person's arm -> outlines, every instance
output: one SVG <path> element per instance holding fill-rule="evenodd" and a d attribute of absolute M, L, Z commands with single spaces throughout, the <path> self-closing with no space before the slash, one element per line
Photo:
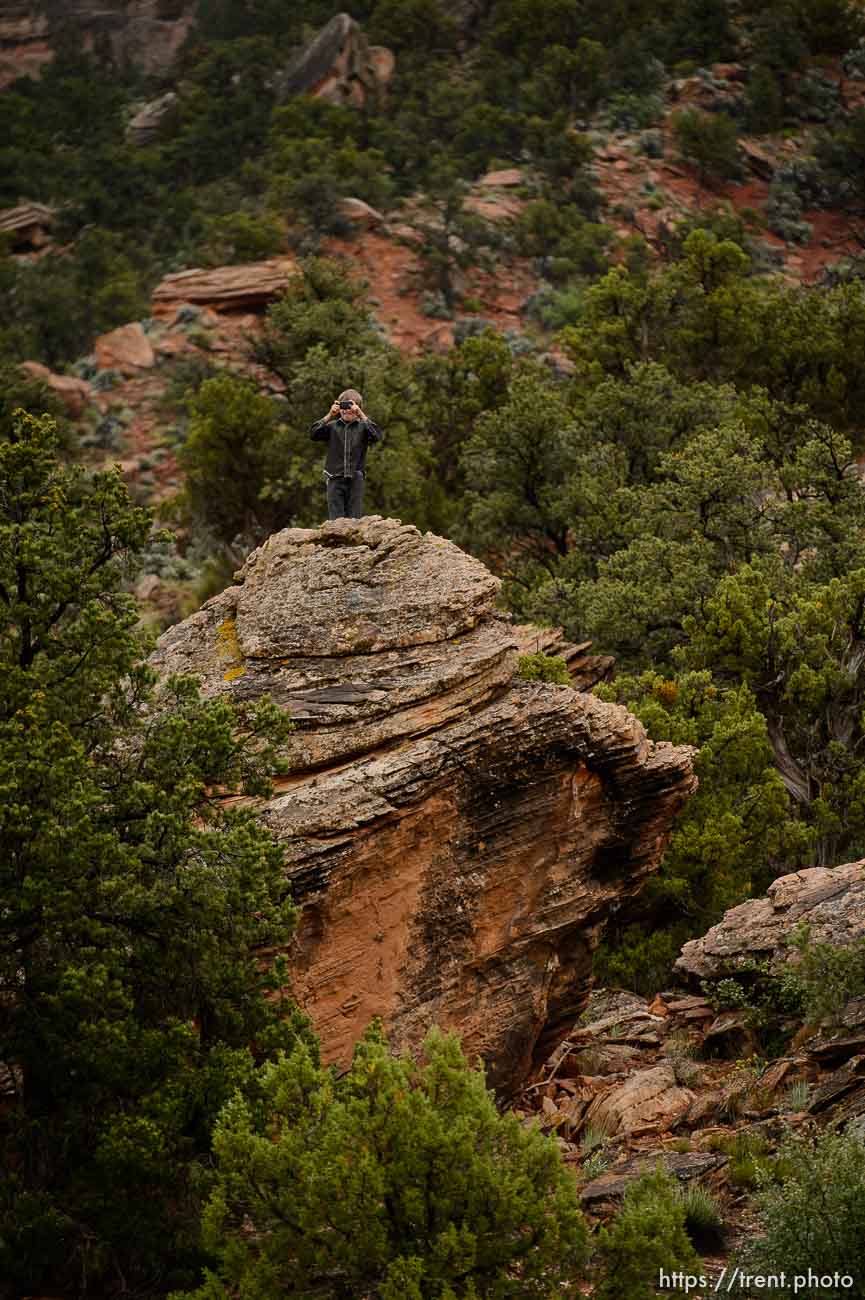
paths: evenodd
<path fill-rule="evenodd" d="M 362 417 L 364 421 L 367 435 L 368 442 L 374 443 L 382 441 L 383 437 L 383 432 L 377 424 L 364 415 Z"/>
<path fill-rule="evenodd" d="M 328 441 L 330 436 L 330 425 L 339 413 L 339 406 L 337 401 L 333 401 L 329 411 L 326 416 L 315 422 L 312 426 L 310 436 L 313 441 Z"/>

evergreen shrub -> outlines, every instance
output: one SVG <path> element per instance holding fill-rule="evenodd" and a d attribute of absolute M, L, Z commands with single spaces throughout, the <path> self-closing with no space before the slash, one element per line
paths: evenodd
<path fill-rule="evenodd" d="M 347 1300 L 366 1295 L 382 1300 L 577 1299 L 586 1261 L 587 1237 L 572 1176 L 564 1169 L 557 1144 L 509 1113 L 499 1114 L 482 1072 L 469 1068 L 454 1037 L 432 1031 L 425 1043 L 426 1066 L 392 1056 L 378 1026 L 373 1025 L 356 1047 L 351 1067 L 341 1078 L 318 1066 L 305 1045 L 263 1070 L 260 1100 L 252 1104 L 238 1096 L 222 1113 L 215 1132 L 216 1182 L 204 1219 L 205 1240 L 219 1262 L 195 1296 L 200 1300 L 242 1295 L 250 1300 L 319 1295 Z"/>
<path fill-rule="evenodd" d="M 865 1295 L 865 1275 L 862 1270 L 862 1243 L 865 1238 L 865 1146 L 860 1135 L 850 1129 L 844 1133 L 829 1132 L 791 1137 L 781 1146 L 776 1180 L 759 1175 L 756 1205 L 760 1225 L 742 1267 L 747 1271 L 778 1275 L 785 1279 L 773 1292 L 782 1300 L 796 1296 L 810 1300 L 862 1300 Z M 850 1283 L 794 1289 L 796 1276 L 808 1275 L 849 1277 Z"/>

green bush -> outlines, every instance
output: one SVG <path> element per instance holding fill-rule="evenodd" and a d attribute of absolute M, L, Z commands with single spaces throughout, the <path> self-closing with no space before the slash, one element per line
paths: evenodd
<path fill-rule="evenodd" d="M 723 181 L 736 176 L 739 172 L 736 122 L 725 113 L 708 114 L 695 109 L 684 109 L 673 116 L 672 125 L 674 139 L 681 157 L 696 168 L 700 184 Z"/>
<path fill-rule="evenodd" d="M 206 264 L 216 266 L 238 263 L 247 263 L 269 258 L 280 252 L 285 246 L 285 232 L 280 223 L 271 213 L 254 214 L 246 212 L 238 212 L 216 218 L 210 223 L 204 236 L 202 261 Z"/>
<path fill-rule="evenodd" d="M 773 1292 L 782 1300 L 796 1296 L 801 1300 L 862 1300 L 865 1295 L 865 1276 L 862 1271 L 862 1243 L 865 1238 L 865 1148 L 859 1135 L 850 1131 L 789 1138 L 780 1149 L 777 1181 L 768 1184 L 762 1177 L 756 1201 L 758 1227 L 742 1266 L 749 1273 L 781 1274 L 787 1280 Z M 850 1285 L 795 1286 L 795 1277 L 812 1275 L 841 1274 L 850 1278 Z"/>
<path fill-rule="evenodd" d="M 609 1227 L 601 1229 L 597 1236 L 599 1281 L 592 1294 L 595 1300 L 656 1300 L 659 1270 L 695 1272 L 697 1258 L 686 1229 L 686 1210 L 671 1176 L 660 1166 L 653 1171 L 645 1173 L 626 1189 L 621 1210 Z"/>
<path fill-rule="evenodd" d="M 256 1060 L 293 1041 L 301 1023 L 281 993 L 285 973 L 262 962 L 257 946 L 281 951 L 290 939 L 295 912 L 287 893 L 281 851 L 246 810 L 219 804 L 211 798 L 214 788 L 265 798 L 289 729 L 284 715 L 265 701 L 237 708 L 227 699 L 202 701 L 195 680 L 175 677 L 162 685 L 157 706 L 136 604 L 124 590 L 153 534 L 150 515 L 132 504 L 119 471 L 92 474 L 59 462 L 53 421 L 20 415 L 0 447 L 0 586 L 5 606 L 0 628 L 0 944 L 0 1058 L 6 1072 L 0 1121 L 0 1294 L 113 1295 L 120 1277 L 130 1293 L 153 1295 L 169 1274 L 194 1281 L 200 1259 L 194 1235 L 212 1124 L 223 1102 L 254 1079 Z"/>
<path fill-rule="evenodd" d="M 468 1067 L 455 1038 L 433 1031 L 425 1041 L 426 1066 L 391 1056 L 380 1030 L 374 1025 L 356 1047 L 351 1069 L 339 1078 L 317 1066 L 305 1045 L 263 1070 L 261 1097 L 253 1106 L 238 1097 L 224 1109 L 215 1131 L 216 1183 L 205 1214 L 205 1239 L 220 1263 L 196 1297 L 209 1300 L 241 1294 L 249 1300 L 268 1300 L 312 1294 L 350 1298 L 375 1294 L 383 1300 L 455 1300 L 577 1297 L 586 1259 L 587 1236 L 571 1175 L 564 1169 L 556 1143 L 510 1114 L 499 1115 L 481 1071 Z"/>
<path fill-rule="evenodd" d="M 688 926 L 679 924 L 678 928 L 645 930 L 638 922 L 618 929 L 614 928 L 603 941 L 595 955 L 593 967 L 596 981 L 599 985 L 625 989 L 646 996 L 651 996 L 669 983 L 673 965 L 683 944 L 689 936 Z"/>
<path fill-rule="evenodd" d="M 522 655 L 518 661 L 518 675 L 527 681 L 538 681 L 563 685 L 571 685 L 571 679 L 566 662 L 562 657 L 539 653 Z"/>
<path fill-rule="evenodd" d="M 865 939 L 845 947 L 813 941 L 806 926 L 802 926 L 793 934 L 792 946 L 799 956 L 799 963 L 791 973 L 800 986 L 803 1011 L 810 1024 L 824 1021 L 837 1022 L 847 1002 L 852 998 L 865 994 Z"/>
<path fill-rule="evenodd" d="M 803 204 L 796 190 L 789 184 L 775 180 L 770 186 L 765 209 L 768 229 L 779 236 L 787 242 L 805 244 L 809 242 L 812 234 L 812 224 L 802 220 Z"/>
<path fill-rule="evenodd" d="M 691 1185 L 679 1192 L 685 1216 L 685 1228 L 692 1243 L 696 1249 L 703 1251 L 719 1247 L 723 1242 L 724 1235 L 722 1215 L 716 1198 L 704 1188 L 698 1185 Z"/>

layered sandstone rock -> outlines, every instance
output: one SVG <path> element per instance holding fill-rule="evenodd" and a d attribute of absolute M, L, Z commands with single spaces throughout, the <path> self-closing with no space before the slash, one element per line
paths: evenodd
<path fill-rule="evenodd" d="M 161 73 L 171 64 L 194 24 L 198 0 L 21 0 L 3 0 L 0 4 L 0 88 L 23 76 L 38 77 L 45 65 L 52 62 L 61 43 L 70 39 L 78 40 L 85 51 L 119 67 L 131 66 L 148 75 Z"/>
<path fill-rule="evenodd" d="M 338 201 L 339 210 L 344 219 L 356 227 L 369 230 L 381 228 L 385 225 L 385 218 L 383 214 L 361 199 L 351 196 L 347 196 Z"/>
<path fill-rule="evenodd" d="M 164 125 L 172 116 L 178 103 L 178 95 L 172 91 L 140 106 L 127 124 L 125 135 L 127 142 L 136 147 L 143 147 L 157 138 Z"/>
<path fill-rule="evenodd" d="M 640 724 L 623 709 L 565 687 L 526 682 L 514 676 L 519 648 L 510 625 L 494 608 L 499 581 L 450 542 L 395 521 L 371 517 L 279 532 L 250 556 L 233 585 L 160 639 L 153 661 L 160 673 L 194 672 L 208 695 L 226 692 L 248 700 L 267 693 L 295 719 L 290 771 L 260 815 L 281 841 L 303 917 L 292 956 L 295 992 L 312 1016 L 327 1059 L 344 1062 L 372 1015 L 382 1015 L 395 1045 L 415 1049 L 432 1023 L 460 1031 L 467 1053 L 484 1057 L 496 1084 L 512 1088 L 573 1024 L 590 990 L 591 958 L 607 917 L 656 870 L 675 814 L 694 787 L 690 750 L 649 742 Z"/>
<path fill-rule="evenodd" d="M 747 962 L 768 960 L 774 968 L 790 959 L 790 942 L 798 925 L 806 923 L 812 940 L 838 947 L 846 947 L 865 937 L 865 860 L 833 868 L 812 868 L 786 875 L 773 882 L 764 898 L 748 901 L 728 911 L 722 920 L 702 937 L 686 943 L 674 967 L 679 973 L 695 981 L 732 976 Z"/>
<path fill-rule="evenodd" d="M 176 313 L 178 306 L 184 303 L 209 307 L 219 311 L 240 311 L 261 310 L 282 294 L 298 268 L 291 257 L 281 257 L 260 262 L 205 269 L 197 268 L 174 273 L 165 277 L 155 289 L 152 296 L 153 315 L 163 316 Z"/>
<path fill-rule="evenodd" d="M 50 231 L 56 215 L 55 210 L 45 205 L 32 202 L 24 202 L 13 208 L 0 211 L 0 237 L 4 237 L 10 241 L 13 250 L 40 249 L 50 242 Z"/>
<path fill-rule="evenodd" d="M 670 1129 L 687 1113 L 694 1099 L 693 1091 L 679 1085 L 672 1065 L 668 1062 L 661 1062 L 656 1065 L 631 1073 L 623 1083 L 598 1095 L 588 1108 L 584 1117 L 585 1126 L 593 1125 L 613 1136 L 645 1128 Z"/>

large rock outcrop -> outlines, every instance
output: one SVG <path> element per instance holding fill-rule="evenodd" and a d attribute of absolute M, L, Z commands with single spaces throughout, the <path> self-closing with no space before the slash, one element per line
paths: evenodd
<path fill-rule="evenodd" d="M 790 960 L 790 942 L 798 925 L 806 923 L 812 940 L 838 947 L 846 947 L 865 937 L 865 860 L 832 868 L 805 869 L 779 878 L 772 883 L 765 898 L 751 900 L 729 910 L 720 922 L 701 937 L 685 944 L 675 966 L 676 971 L 694 981 L 734 976 L 744 963 L 768 961 L 775 969 Z"/>
<path fill-rule="evenodd" d="M 298 54 L 277 80 L 277 95 L 282 101 L 300 95 L 309 95 L 338 104 L 356 107 L 381 105 L 395 66 L 394 56 L 387 47 L 370 46 L 359 24 L 345 12 L 334 16 Z"/>
<path fill-rule="evenodd" d="M 84 50 L 121 68 L 129 66 L 147 74 L 157 74 L 169 67 L 193 26 L 198 0 L 0 0 L 0 88 L 23 76 L 38 77 L 45 65 L 51 63 L 62 43 L 77 39 Z"/>
<path fill-rule="evenodd" d="M 382 1015 L 395 1044 L 415 1049 L 433 1023 L 459 1030 L 469 1056 L 482 1055 L 497 1086 L 514 1087 L 571 1027 L 590 990 L 592 954 L 611 911 L 636 892 L 659 863 L 673 817 L 694 787 L 690 750 L 649 742 L 640 723 L 623 709 L 567 687 L 525 682 L 515 675 L 518 647 L 510 624 L 494 608 L 499 581 L 450 542 L 391 520 L 370 517 L 278 532 L 250 556 L 231 587 L 161 638 L 152 661 L 159 671 L 197 673 L 206 693 L 253 698 L 266 692 L 295 719 L 290 772 L 260 814 L 282 843 L 303 915 L 292 955 L 295 993 L 314 1019 L 327 1059 L 344 1062 L 372 1015 Z"/>

